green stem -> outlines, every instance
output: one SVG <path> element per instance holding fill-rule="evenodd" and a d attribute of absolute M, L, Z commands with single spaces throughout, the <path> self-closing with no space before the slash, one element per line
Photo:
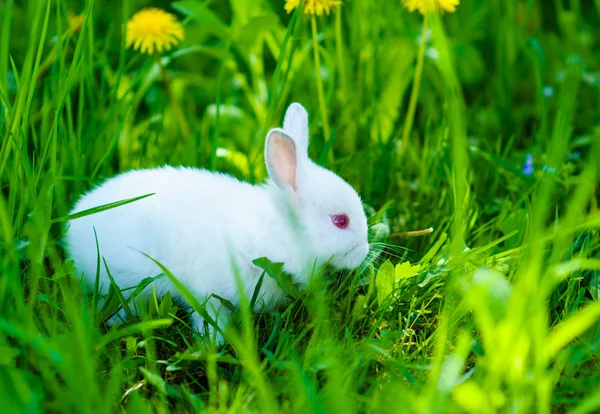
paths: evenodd
<path fill-rule="evenodd" d="M 223 59 L 221 63 L 217 79 L 216 98 L 216 108 L 214 122 L 210 139 L 210 167 L 213 171 L 217 166 L 217 158 L 218 140 L 220 128 L 220 114 L 222 102 L 222 94 L 224 73 L 228 64 L 229 55 L 229 51 L 231 47 L 233 35 L 229 29 L 226 35 L 226 40 Z"/>
<path fill-rule="evenodd" d="M 428 15 L 425 13 L 420 40 L 420 44 L 418 52 L 417 61 L 408 110 L 403 131 L 402 140 L 400 151 L 400 157 L 408 150 L 410 134 L 412 129 L 419 91 L 424 61 L 426 41 L 426 35 L 428 23 Z"/>
<path fill-rule="evenodd" d="M 180 124 L 182 134 L 187 141 L 190 137 L 190 132 L 189 127 L 179 104 L 173 96 L 168 77 L 166 69 L 161 60 L 161 56 L 155 53 L 155 58 L 158 66 L 160 70 L 162 81 L 168 98 L 172 105 Z"/>
<path fill-rule="evenodd" d="M 342 99 L 342 104 L 345 104 L 346 99 L 347 85 L 345 68 L 344 59 L 344 46 L 342 34 L 342 25 L 341 18 L 342 16 L 341 7 L 337 9 L 336 18 L 336 23 L 335 27 L 336 35 L 337 56 L 338 62 L 338 68 L 340 79 L 340 94 Z"/>
<path fill-rule="evenodd" d="M 327 108 L 325 103 L 325 99 L 321 74 L 321 69 L 319 49 L 317 38 L 317 29 L 316 18 L 313 14 L 311 18 L 311 23 L 313 43 L 314 58 L 316 74 L 318 95 L 319 104 L 322 118 L 325 144 L 327 144 L 330 138 L 330 130 L 328 120 Z M 329 154 L 332 154 L 331 150 Z"/>

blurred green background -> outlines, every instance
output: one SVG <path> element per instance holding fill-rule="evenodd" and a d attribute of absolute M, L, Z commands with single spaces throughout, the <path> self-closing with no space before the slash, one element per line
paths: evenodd
<path fill-rule="evenodd" d="M 389 411 L 424 412 L 596 412 L 600 409 L 598 272 L 600 268 L 598 190 L 600 146 L 600 0 L 461 0 L 456 12 L 430 15 L 423 32 L 424 16 L 407 11 L 401 0 L 347 0 L 329 16 L 308 17 L 300 10 L 287 15 L 284 0 L 177 1 L 4 1 L 0 5 L 0 399 L 10 412 L 218 411 L 289 412 Z M 240 310 L 239 340 L 219 350 L 193 339 L 184 314 L 167 299 L 155 298 L 141 318 L 110 330 L 103 321 L 119 304 L 98 317 L 92 299 L 80 292 L 77 273 L 65 258 L 60 242 L 69 209 L 82 192 L 122 170 L 171 164 L 220 170 L 255 183 L 266 177 L 262 152 L 267 130 L 280 125 L 286 106 L 299 101 L 310 113 L 311 158 L 345 178 L 359 191 L 369 216 L 372 259 L 360 272 L 327 275 L 323 284 L 302 294 L 285 311 L 251 316 Z M 158 60 L 125 47 L 125 23 L 142 7 L 158 7 L 176 15 L 185 27 L 185 40 Z M 421 44 L 423 60 L 412 128 L 406 128 Z M 405 231 L 434 227 L 431 235 L 408 238 Z M 74 25 L 68 16 L 82 15 L 81 25 Z"/>

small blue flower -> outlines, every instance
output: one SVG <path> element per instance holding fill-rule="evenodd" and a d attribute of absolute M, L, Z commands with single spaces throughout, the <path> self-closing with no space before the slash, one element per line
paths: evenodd
<path fill-rule="evenodd" d="M 529 152 L 526 157 L 526 159 L 522 167 L 522 173 L 525 175 L 530 176 L 532 175 L 534 171 L 533 161 L 533 157 Z"/>

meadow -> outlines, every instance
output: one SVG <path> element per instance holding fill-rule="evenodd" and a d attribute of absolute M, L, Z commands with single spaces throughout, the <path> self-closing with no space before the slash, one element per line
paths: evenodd
<path fill-rule="evenodd" d="M 0 5 L 0 410 L 5 413 L 220 412 L 594 413 L 600 411 L 600 279 L 600 218 L 598 193 L 600 149 L 600 0 L 461 0 L 455 11 L 424 13 L 407 8 L 433 0 L 329 0 L 330 14 L 311 15 L 310 1 L 288 13 L 285 0 L 176 1 L 108 0 L 3 0 Z M 140 316 L 109 329 L 104 322 L 128 302 L 118 295 L 101 306 L 97 296 L 81 290 L 80 276 L 64 253 L 63 238 L 71 206 L 83 192 L 121 171 L 167 164 L 208 168 L 258 184 L 266 178 L 262 147 L 268 130 L 279 125 L 290 102 L 301 102 L 310 114 L 311 158 L 342 176 L 360 193 L 369 219 L 371 252 L 367 263 L 355 272 L 324 270 L 304 292 L 285 284 L 293 303 L 277 312 L 253 314 L 246 300 L 238 310 L 226 345 L 218 347 L 192 335 L 185 306 L 165 297 L 149 297 Z M 127 44 L 127 22 L 143 7 L 157 7 L 175 15 L 184 28 L 184 39 L 161 53 L 143 53 Z M 265 277 L 284 278 L 273 264 L 265 264 Z"/>

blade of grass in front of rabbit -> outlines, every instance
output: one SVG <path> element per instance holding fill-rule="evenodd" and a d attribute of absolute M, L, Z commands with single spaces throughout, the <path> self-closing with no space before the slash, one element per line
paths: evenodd
<path fill-rule="evenodd" d="M 147 254 L 143 252 L 139 252 L 143 255 L 150 259 L 156 264 L 175 286 L 187 303 L 207 322 L 224 337 L 226 338 L 226 334 L 218 325 L 218 324 L 206 310 L 206 306 L 200 303 L 196 297 L 181 283 L 169 269 L 160 262 Z"/>
<path fill-rule="evenodd" d="M 241 357 L 241 362 L 248 370 L 255 381 L 254 386 L 257 390 L 261 398 L 263 412 L 274 413 L 278 412 L 277 404 L 273 398 L 273 392 L 265 379 L 264 373 L 256 347 L 254 335 L 252 312 L 247 295 L 247 288 L 244 284 L 244 280 L 238 263 L 233 252 L 233 246 L 229 243 L 228 248 L 231 266 L 235 280 L 237 292 L 240 300 L 240 309 L 242 317 L 242 338 L 240 339 L 237 334 L 231 333 L 229 338 L 237 352 Z"/>
<path fill-rule="evenodd" d="M 110 203 L 88 209 L 84 210 L 58 218 L 52 219 L 52 224 L 57 223 L 69 221 L 108 210 L 118 207 L 155 195 L 155 193 L 151 193 L 140 196 L 131 198 Z"/>

